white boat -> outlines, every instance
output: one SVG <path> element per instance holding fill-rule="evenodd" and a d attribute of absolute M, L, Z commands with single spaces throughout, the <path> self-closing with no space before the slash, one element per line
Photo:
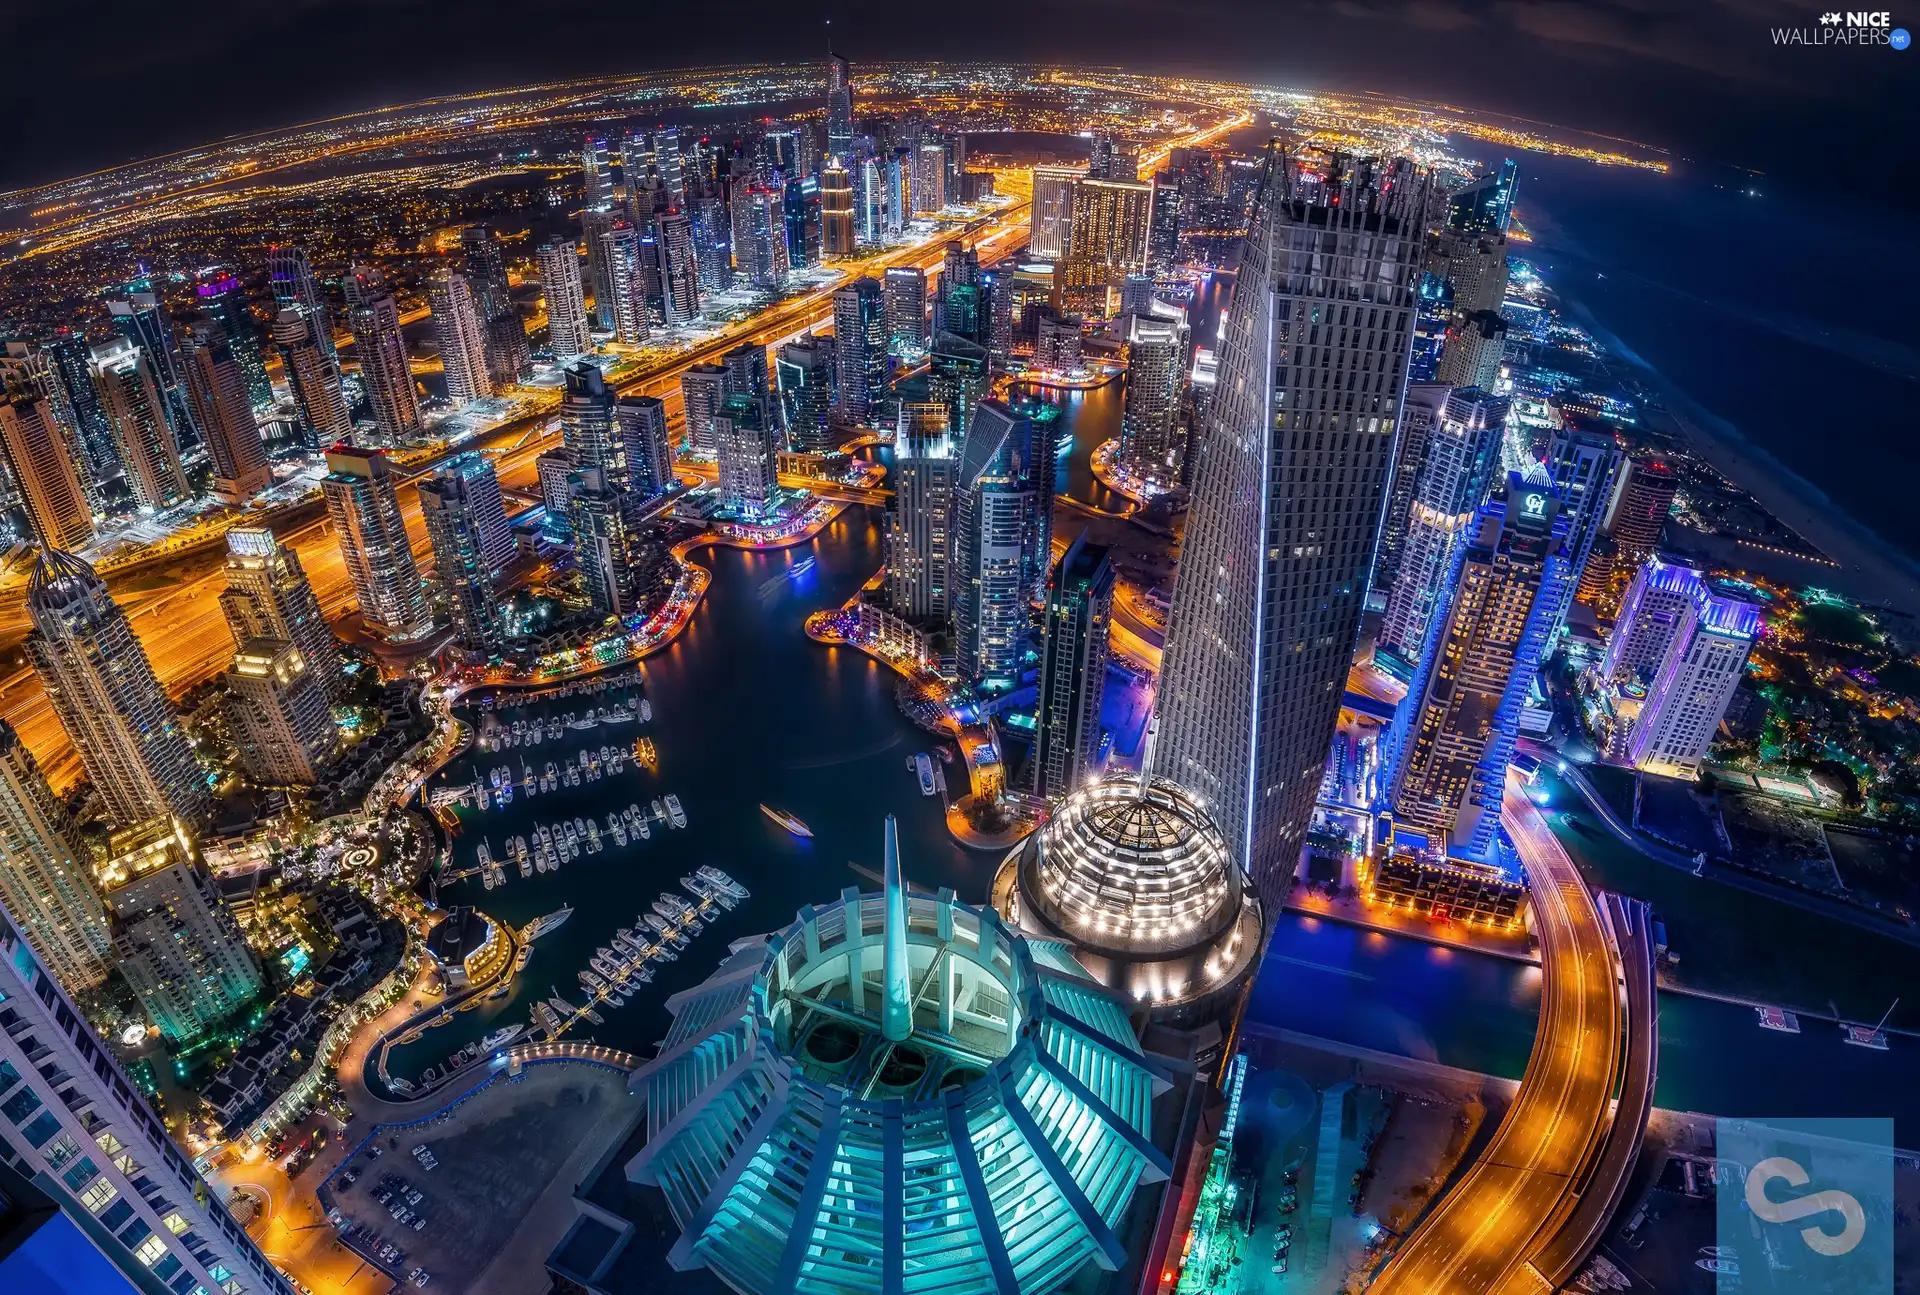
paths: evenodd
<path fill-rule="evenodd" d="M 570 905 L 533 920 L 522 931 L 521 940 L 529 942 L 549 933 L 565 923 L 575 911 Z"/>
<path fill-rule="evenodd" d="M 577 1013 L 580 1017 L 597 1026 L 605 1024 L 604 1018 L 590 1008 L 584 1007 Z M 609 1002 L 615 1001 L 614 996 L 609 995 Z"/>
<path fill-rule="evenodd" d="M 596 994 L 606 988 L 607 982 L 596 972 L 589 970 L 583 970 L 578 973 L 578 977 L 583 986 Z"/>
<path fill-rule="evenodd" d="M 687 825 L 687 819 L 682 806 L 676 794 L 668 793 L 665 798 L 666 806 L 669 813 L 672 826 L 684 829 Z"/>
<path fill-rule="evenodd" d="M 731 893 L 738 899 L 744 900 L 751 896 L 747 888 L 736 881 L 724 871 L 711 865 L 703 865 L 696 869 L 696 875 Z"/>
<path fill-rule="evenodd" d="M 511 1042 L 525 1032 L 526 1026 L 520 1022 L 491 1031 L 481 1040 L 481 1051 L 490 1051 Z"/>
<path fill-rule="evenodd" d="M 477 847 L 476 852 L 477 862 L 483 869 L 490 865 L 492 861 L 491 850 L 488 842 L 484 837 Z"/>
<path fill-rule="evenodd" d="M 922 796 L 932 796 L 937 793 L 933 777 L 933 765 L 928 755 L 923 752 L 913 757 Z"/>
<path fill-rule="evenodd" d="M 673 928 L 667 919 L 656 913 L 645 913 L 640 916 L 648 927 L 664 938 L 673 934 Z"/>
<path fill-rule="evenodd" d="M 666 812 L 662 800 L 656 796 L 651 803 L 652 816 L 657 819 L 666 819 Z"/>

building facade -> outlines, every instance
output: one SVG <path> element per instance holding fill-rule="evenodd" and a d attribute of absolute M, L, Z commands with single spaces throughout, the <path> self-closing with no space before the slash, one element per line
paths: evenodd
<path fill-rule="evenodd" d="M 216 321 L 205 319 L 191 323 L 183 335 L 182 352 L 188 391 L 214 472 L 213 492 L 221 500 L 237 507 L 273 483 L 265 447 L 253 410 L 246 370 L 230 339 Z"/>
<path fill-rule="evenodd" d="M 329 696 L 337 697 L 345 690 L 346 676 L 340 650 L 295 550 L 280 543 L 270 530 L 262 527 L 235 527 L 227 533 L 226 588 L 218 597 L 236 646 L 254 638 L 282 639 L 294 643 L 300 650 L 308 672 L 320 680 Z"/>
<path fill-rule="evenodd" d="M 8 722 L 0 722 L 0 870 L 0 901 L 65 988 L 74 993 L 93 988 L 106 978 L 112 957 L 111 932 L 107 914 L 90 875 L 91 853 L 64 801 L 53 792 L 27 746 Z"/>
<path fill-rule="evenodd" d="M 432 615 L 406 530 L 386 456 L 381 451 L 338 445 L 326 453 L 327 473 L 321 483 L 331 523 L 366 626 L 372 632 L 395 642 L 417 639 L 432 631 Z"/>
<path fill-rule="evenodd" d="M 1102 738 L 1101 709 L 1104 694 L 1114 577 L 1106 546 L 1087 543 L 1083 534 L 1068 548 L 1048 586 L 1041 637 L 1032 785 L 1033 794 L 1051 799 L 1066 795 L 1097 771 Z"/>
<path fill-rule="evenodd" d="M 491 398 L 493 391 L 487 346 L 487 330 L 470 281 L 464 274 L 443 268 L 428 283 L 429 306 L 450 401 L 456 409 L 474 400 Z"/>
<path fill-rule="evenodd" d="M 261 639 L 243 642 L 224 678 L 227 694 L 224 708 L 241 766 L 257 785 L 313 787 L 337 747 L 340 733 L 333 723 L 325 687 L 309 669 L 298 647 L 285 639 Z"/>
<path fill-rule="evenodd" d="M 422 423 L 406 342 L 401 329 L 398 306 L 377 268 L 355 265 L 343 281 L 348 305 L 348 318 L 360 364 L 363 391 L 379 434 L 394 444 L 404 443 L 420 434 Z"/>

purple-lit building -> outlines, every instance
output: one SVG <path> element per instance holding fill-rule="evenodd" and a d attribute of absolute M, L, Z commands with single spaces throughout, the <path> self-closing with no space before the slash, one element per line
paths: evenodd
<path fill-rule="evenodd" d="M 1669 568 L 1674 578 L 1686 583 L 1688 596 L 1629 740 L 1630 762 L 1644 772 L 1689 779 L 1695 776 L 1740 680 L 1747 657 L 1761 626 L 1760 607 L 1741 595 L 1714 587 L 1689 568 Z"/>
<path fill-rule="evenodd" d="M 1636 572 L 1626 592 L 1601 667 L 1601 677 L 1609 683 L 1646 682 L 1661 668 L 1676 632 L 1705 582 L 1701 570 L 1657 555 L 1648 559 Z"/>

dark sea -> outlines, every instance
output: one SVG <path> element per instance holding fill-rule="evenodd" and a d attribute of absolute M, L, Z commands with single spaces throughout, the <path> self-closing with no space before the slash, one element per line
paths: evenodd
<path fill-rule="evenodd" d="M 1522 158 L 1516 206 L 1536 241 L 1514 252 L 1536 262 L 1556 289 L 1658 376 L 1676 412 L 1739 435 L 1912 562 L 1920 561 L 1920 511 L 1912 505 L 1920 442 L 1920 221 L 1833 197 L 1787 192 L 1747 173 L 1680 164 L 1667 176 L 1557 159 Z"/>

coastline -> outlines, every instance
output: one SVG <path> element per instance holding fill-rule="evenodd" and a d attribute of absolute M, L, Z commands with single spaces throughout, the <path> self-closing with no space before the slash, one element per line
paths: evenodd
<path fill-rule="evenodd" d="M 1863 602 L 1881 604 L 1910 619 L 1920 619 L 1920 564 L 1915 563 L 1864 524 L 1846 515 L 1812 482 L 1800 476 L 1684 392 L 1598 320 L 1587 305 L 1549 277 L 1553 292 L 1614 360 L 1633 369 L 1641 381 L 1659 396 L 1665 416 L 1695 453 L 1733 483 L 1749 493 L 1769 512 L 1838 565 L 1830 583 Z"/>

